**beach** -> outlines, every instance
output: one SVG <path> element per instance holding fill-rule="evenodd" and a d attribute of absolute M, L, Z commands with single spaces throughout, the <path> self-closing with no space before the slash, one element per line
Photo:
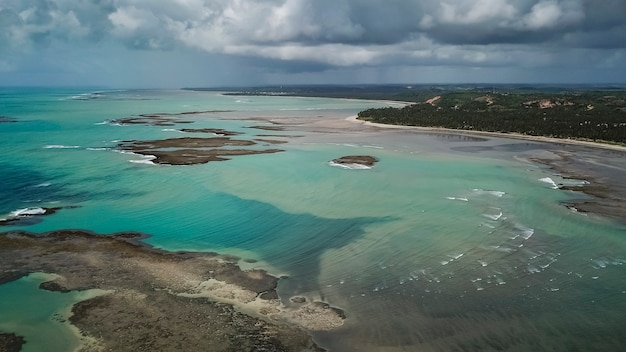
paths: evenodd
<path fill-rule="evenodd" d="M 516 133 L 508 133 L 466 130 L 457 130 L 444 128 L 396 125 L 385 124 L 359 120 L 357 114 L 346 118 L 348 121 L 374 127 L 383 128 L 412 129 L 416 131 L 431 132 L 438 132 L 446 134 L 465 134 L 482 136 L 486 136 L 524 140 L 560 144 L 567 144 L 597 148 L 614 150 L 619 151 L 626 152 L 626 146 L 617 145 L 597 142 L 587 141 L 572 139 L 554 138 L 548 137 L 527 135 Z"/>

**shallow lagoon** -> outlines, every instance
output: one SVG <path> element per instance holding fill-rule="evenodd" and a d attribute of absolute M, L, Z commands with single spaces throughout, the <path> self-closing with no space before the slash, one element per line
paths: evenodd
<path fill-rule="evenodd" d="M 324 300 L 346 311 L 346 325 L 334 331 L 313 333 L 322 345 L 338 351 L 483 350 L 614 350 L 626 343 L 623 313 L 626 309 L 625 290 L 626 228 L 621 222 L 575 211 L 563 205 L 585 195 L 554 188 L 554 184 L 581 184 L 583 180 L 565 178 L 532 161 L 532 157 L 557 158 L 561 152 L 579 152 L 575 147 L 493 138 L 481 138 L 370 128 L 343 121 L 346 116 L 383 103 L 343 100 L 283 97 L 234 97 L 205 92 L 173 91 L 111 91 L 94 93 L 59 91 L 2 92 L 8 110 L 1 112 L 18 122 L 0 123 L 3 152 L 0 161 L 5 182 L 1 187 L 0 214 L 28 207 L 62 207 L 58 212 L 23 226 L 4 226 L 38 232 L 67 228 L 89 229 L 103 234 L 130 230 L 150 233 L 149 243 L 171 250 L 215 250 L 259 261 L 246 266 L 263 267 L 275 274 L 287 276 L 278 287 L 285 305 L 293 294 Z M 149 165 L 141 156 L 114 152 L 117 141 L 178 137 L 180 128 L 197 128 L 218 128 L 245 133 L 240 138 L 285 140 L 284 152 L 268 155 L 237 156 L 228 161 L 189 166 Z M 216 111 L 184 116 L 195 123 L 175 126 L 117 125 L 106 121 L 141 114 L 194 112 Z M 371 169 L 352 170 L 329 165 L 329 161 L 344 155 L 372 155 L 381 160 Z M 612 172 L 621 176 L 626 170 L 622 156 L 585 150 L 576 155 L 611 166 Z M 282 127 L 270 132 L 253 126 Z M 266 148 L 262 142 L 253 148 Z"/>

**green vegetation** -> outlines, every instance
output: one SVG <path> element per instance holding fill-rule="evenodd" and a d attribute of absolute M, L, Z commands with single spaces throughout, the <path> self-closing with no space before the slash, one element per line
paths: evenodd
<path fill-rule="evenodd" d="M 496 132 L 511 132 L 529 135 L 579 139 L 622 144 L 626 144 L 626 92 L 599 92 L 595 91 L 562 93 L 502 93 L 466 91 L 462 92 L 443 92 L 424 101 L 402 108 L 385 108 L 364 110 L 358 114 L 360 119 L 379 123 Z"/>

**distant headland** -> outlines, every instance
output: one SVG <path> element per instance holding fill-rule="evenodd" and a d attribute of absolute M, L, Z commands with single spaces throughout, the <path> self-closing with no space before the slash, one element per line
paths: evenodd
<path fill-rule="evenodd" d="M 460 85 L 358 85 L 346 86 L 334 85 L 210 89 L 202 88 L 189 88 L 195 90 L 216 90 L 228 95 L 304 96 L 397 101 L 405 102 L 406 106 L 399 108 L 391 107 L 371 109 L 359 112 L 358 119 L 375 123 L 453 129 L 458 130 L 505 133 L 585 141 L 626 146 L 626 86 L 614 85 L 552 85 L 504 84 L 500 85 L 484 84 L 464 84 Z"/>

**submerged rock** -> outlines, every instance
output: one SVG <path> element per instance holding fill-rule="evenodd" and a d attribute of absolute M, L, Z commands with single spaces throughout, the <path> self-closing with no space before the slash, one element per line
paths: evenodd
<path fill-rule="evenodd" d="M 322 351 L 302 327 L 328 329 L 341 324 L 341 318 L 319 305 L 308 307 L 292 320 L 292 312 L 283 312 L 275 291 L 278 279 L 262 270 L 242 270 L 235 264 L 239 259 L 212 253 L 184 252 L 172 252 L 156 249 L 140 241 L 144 237 L 141 233 L 129 232 L 104 236 L 77 230 L 61 230 L 40 234 L 18 231 L 0 233 L 0 283 L 21 278 L 21 271 L 54 273 L 60 277 L 41 285 L 42 289 L 65 292 L 72 290 L 101 289 L 109 293 L 74 304 L 69 321 L 80 329 L 84 337 L 98 337 L 102 350 L 125 351 L 193 351 L 197 350 L 218 351 Z M 19 351 L 23 341 L 11 334 L 0 334 L 0 351 Z M 245 311 L 258 310 L 257 315 L 245 315 L 235 308 L 247 304 L 249 308 Z M 257 318 L 264 314 L 268 319 Z M 297 324 L 288 326 L 285 321 Z"/>
<path fill-rule="evenodd" d="M 333 163 L 338 164 L 356 164 L 370 167 L 374 165 L 374 164 L 380 160 L 375 157 L 364 155 L 353 155 L 349 156 L 345 156 L 332 160 Z"/>
<path fill-rule="evenodd" d="M 53 207 L 49 208 L 33 207 L 28 208 L 20 209 L 14 211 L 9 214 L 8 218 L 0 219 L 0 226 L 12 225 L 15 226 L 31 225 L 37 223 L 41 221 L 40 217 L 54 214 L 64 207 Z M 75 208 L 73 207 L 65 207 L 68 208 Z"/>
<path fill-rule="evenodd" d="M 187 165 L 202 164 L 214 161 L 222 161 L 227 160 L 231 156 L 265 154 L 281 152 L 284 150 L 278 149 L 220 149 L 229 146 L 237 146 L 244 147 L 256 145 L 256 142 L 250 140 L 234 139 L 223 137 L 202 138 L 194 137 L 172 138 L 157 140 L 145 140 L 125 141 L 117 145 L 123 150 L 128 151 L 148 157 L 152 157 L 149 162 L 158 164 L 175 165 Z"/>
<path fill-rule="evenodd" d="M 14 119 L 7 116 L 0 116 L 0 123 L 5 123 L 16 122 L 18 121 Z"/>
<path fill-rule="evenodd" d="M 306 298 L 301 296 L 295 296 L 290 298 L 290 301 L 296 303 L 304 303 L 306 302 Z"/>
<path fill-rule="evenodd" d="M 0 351 L 7 352 L 19 352 L 24 344 L 26 340 L 21 336 L 19 336 L 13 333 L 0 333 Z"/>

